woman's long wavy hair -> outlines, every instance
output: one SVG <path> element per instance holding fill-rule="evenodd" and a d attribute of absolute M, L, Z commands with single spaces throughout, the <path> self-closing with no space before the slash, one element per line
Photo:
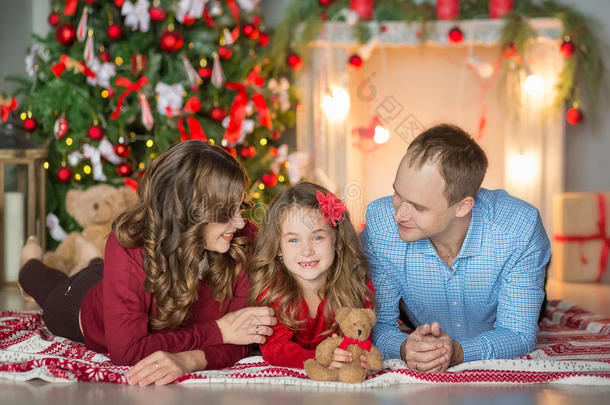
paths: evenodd
<path fill-rule="evenodd" d="M 247 237 L 234 238 L 228 252 L 223 254 L 204 250 L 204 232 L 206 224 L 228 222 L 241 207 L 248 184 L 248 177 L 243 167 L 229 154 L 220 147 L 194 140 L 190 140 L 175 145 L 152 162 L 146 171 L 144 178 L 139 187 L 139 202 L 119 216 L 113 224 L 113 230 L 120 244 L 127 248 L 142 247 L 146 279 L 143 286 L 154 296 L 157 312 L 150 320 L 150 325 L 153 329 L 176 328 L 186 323 L 192 305 L 198 298 L 200 263 L 205 263 L 206 254 L 209 267 L 202 274 L 203 280 L 211 289 L 213 297 L 220 303 L 232 298 L 232 284 L 246 262 Z"/>
<path fill-rule="evenodd" d="M 298 330 L 303 321 L 298 319 L 298 314 L 303 297 L 297 282 L 279 257 L 282 224 L 289 210 L 304 207 L 319 210 L 319 204 L 316 197 L 316 191 L 329 192 L 324 187 L 308 182 L 302 182 L 280 194 L 272 203 L 266 212 L 255 241 L 255 252 L 249 266 L 251 285 L 249 300 L 251 305 L 270 305 L 278 302 L 276 314 L 281 322 L 293 330 Z M 338 329 L 333 313 L 340 307 L 363 307 L 365 303 L 374 303 L 374 296 L 366 284 L 368 280 L 368 263 L 363 251 L 360 239 L 354 229 L 348 213 L 345 213 L 345 219 L 336 227 L 330 226 L 334 233 L 336 254 L 323 289 L 319 293 L 321 299 L 325 297 L 327 301 L 324 311 L 327 320 L 332 320 L 328 325 L 329 331 Z"/>

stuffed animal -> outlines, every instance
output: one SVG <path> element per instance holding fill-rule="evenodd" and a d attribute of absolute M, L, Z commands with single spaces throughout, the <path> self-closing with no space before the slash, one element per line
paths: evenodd
<path fill-rule="evenodd" d="M 338 381 L 350 383 L 362 382 L 366 377 L 366 371 L 361 365 L 360 355 L 365 356 L 370 367 L 375 370 L 382 368 L 382 356 L 380 352 L 371 342 L 370 337 L 371 331 L 376 321 L 375 313 L 370 309 L 345 308 L 339 309 L 336 313 L 336 319 L 344 337 L 330 337 L 321 342 L 316 349 L 315 358 L 304 361 L 304 368 L 310 379 L 321 381 Z M 352 353 L 352 362 L 338 369 L 332 369 L 328 367 L 331 363 L 333 352 L 338 347 Z"/>
<path fill-rule="evenodd" d="M 87 265 L 91 259 L 96 257 L 103 258 L 106 240 L 111 231 L 111 227 L 114 220 L 120 213 L 138 201 L 137 191 L 128 187 L 117 188 L 103 184 L 90 187 L 86 190 L 74 189 L 67 192 L 66 199 L 66 210 L 82 228 L 81 232 L 71 232 L 60 244 L 54 252 L 47 252 L 43 258 L 43 262 L 48 266 L 64 272 L 69 275 L 73 275 Z"/>

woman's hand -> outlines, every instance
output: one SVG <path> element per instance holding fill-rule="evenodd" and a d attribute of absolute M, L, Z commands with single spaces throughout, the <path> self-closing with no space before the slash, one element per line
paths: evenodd
<path fill-rule="evenodd" d="M 277 324 L 273 309 L 269 307 L 247 307 L 227 314 L 216 321 L 221 332 L 224 344 L 229 344 L 244 345 L 256 343 L 259 344 L 264 344 L 266 340 L 265 336 L 270 336 L 274 331 L 270 328 Z"/>
<path fill-rule="evenodd" d="M 165 385 L 172 382 L 183 375 L 189 372 L 205 369 L 207 362 L 204 351 L 198 350 L 175 353 L 171 353 L 160 351 L 154 353 L 141 360 L 130 369 L 126 374 L 129 385 L 135 385 L 146 386 L 153 383 L 157 386 Z"/>

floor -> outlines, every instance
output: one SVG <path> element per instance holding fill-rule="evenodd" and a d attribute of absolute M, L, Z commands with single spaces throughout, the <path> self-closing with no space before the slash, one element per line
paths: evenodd
<path fill-rule="evenodd" d="M 460 404 L 476 405 L 483 404 L 503 405 L 507 404 L 548 405 L 560 405 L 609 404 L 610 386 L 601 387 L 552 385 L 490 386 L 455 385 L 443 386 L 416 384 L 349 392 L 306 389 L 288 386 L 280 388 L 261 385 L 223 385 L 171 386 L 155 388 L 148 387 L 142 388 L 108 384 L 70 384 L 46 383 L 42 381 L 18 382 L 0 379 L 0 404 L 58 404 L 66 405 L 77 404 L 98 405 L 111 403 L 115 405 L 131 404 L 152 405 L 166 405 L 175 404 L 186 405 L 207 403 L 227 405 L 278 405 L 282 404 L 299 405 L 322 405 L 329 404 L 340 405 L 381 404 L 385 405 L 416 404 L 437 405 Z M 550 299 L 563 299 L 571 301 L 590 311 L 610 316 L 610 285 L 601 285 L 566 283 L 550 280 L 546 290 Z M 16 288 L 0 290 L 0 310 L 27 308 Z"/>

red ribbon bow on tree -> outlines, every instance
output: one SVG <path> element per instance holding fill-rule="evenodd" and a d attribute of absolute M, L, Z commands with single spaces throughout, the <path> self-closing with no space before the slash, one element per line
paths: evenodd
<path fill-rule="evenodd" d="M 246 115 L 246 106 L 248 101 L 248 97 L 245 85 L 240 83 L 227 83 L 225 86 L 230 89 L 235 90 L 238 92 L 231 107 L 229 123 L 225 132 L 224 138 L 228 143 L 233 144 L 237 143 L 242 129 L 242 125 Z M 272 129 L 272 124 L 268 108 L 265 99 L 261 93 L 257 93 L 251 98 L 258 111 L 260 125 Z"/>
<path fill-rule="evenodd" d="M 0 115 L 2 122 L 6 122 L 9 116 L 10 112 L 16 109 L 18 105 L 16 100 L 15 97 L 5 99 L 0 96 Z"/>
<path fill-rule="evenodd" d="M 60 57 L 60 62 L 52 66 L 51 69 L 56 77 L 58 77 L 67 69 L 73 70 L 76 73 L 81 73 L 88 77 L 96 78 L 95 72 L 88 68 L 85 63 L 77 60 L 65 54 Z"/>
<path fill-rule="evenodd" d="M 186 120 L 189 131 L 188 134 L 184 126 L 183 118 L 179 118 L 177 127 L 181 134 L 181 141 L 192 139 L 206 141 L 207 137 L 201 125 L 198 120 L 193 117 L 187 117 Z M 199 100 L 195 97 L 191 97 L 187 102 L 184 109 L 184 112 L 194 114 L 201 110 L 201 104 Z"/>
<path fill-rule="evenodd" d="M 316 192 L 316 198 L 319 204 L 319 207 L 324 217 L 328 223 L 336 227 L 340 223 L 345 219 L 343 214 L 347 212 L 346 206 L 342 200 L 338 198 L 333 194 L 329 192 L 325 195 L 318 189 Z"/>
<path fill-rule="evenodd" d="M 367 351 L 370 351 L 372 343 L 370 339 L 368 339 L 364 341 L 360 341 L 352 338 L 346 337 L 344 337 L 342 342 L 340 343 L 339 348 L 345 350 L 347 350 L 348 345 L 356 344 L 358 346 Z"/>
<path fill-rule="evenodd" d="M 140 94 L 142 86 L 148 83 L 148 80 L 146 76 L 143 76 L 135 82 L 131 82 L 130 80 L 125 77 L 120 77 L 115 80 L 115 85 L 120 86 L 127 87 L 120 96 L 117 102 L 117 106 L 110 117 L 112 119 L 116 119 L 119 117 L 125 97 L 126 98 L 133 90 Z"/>

